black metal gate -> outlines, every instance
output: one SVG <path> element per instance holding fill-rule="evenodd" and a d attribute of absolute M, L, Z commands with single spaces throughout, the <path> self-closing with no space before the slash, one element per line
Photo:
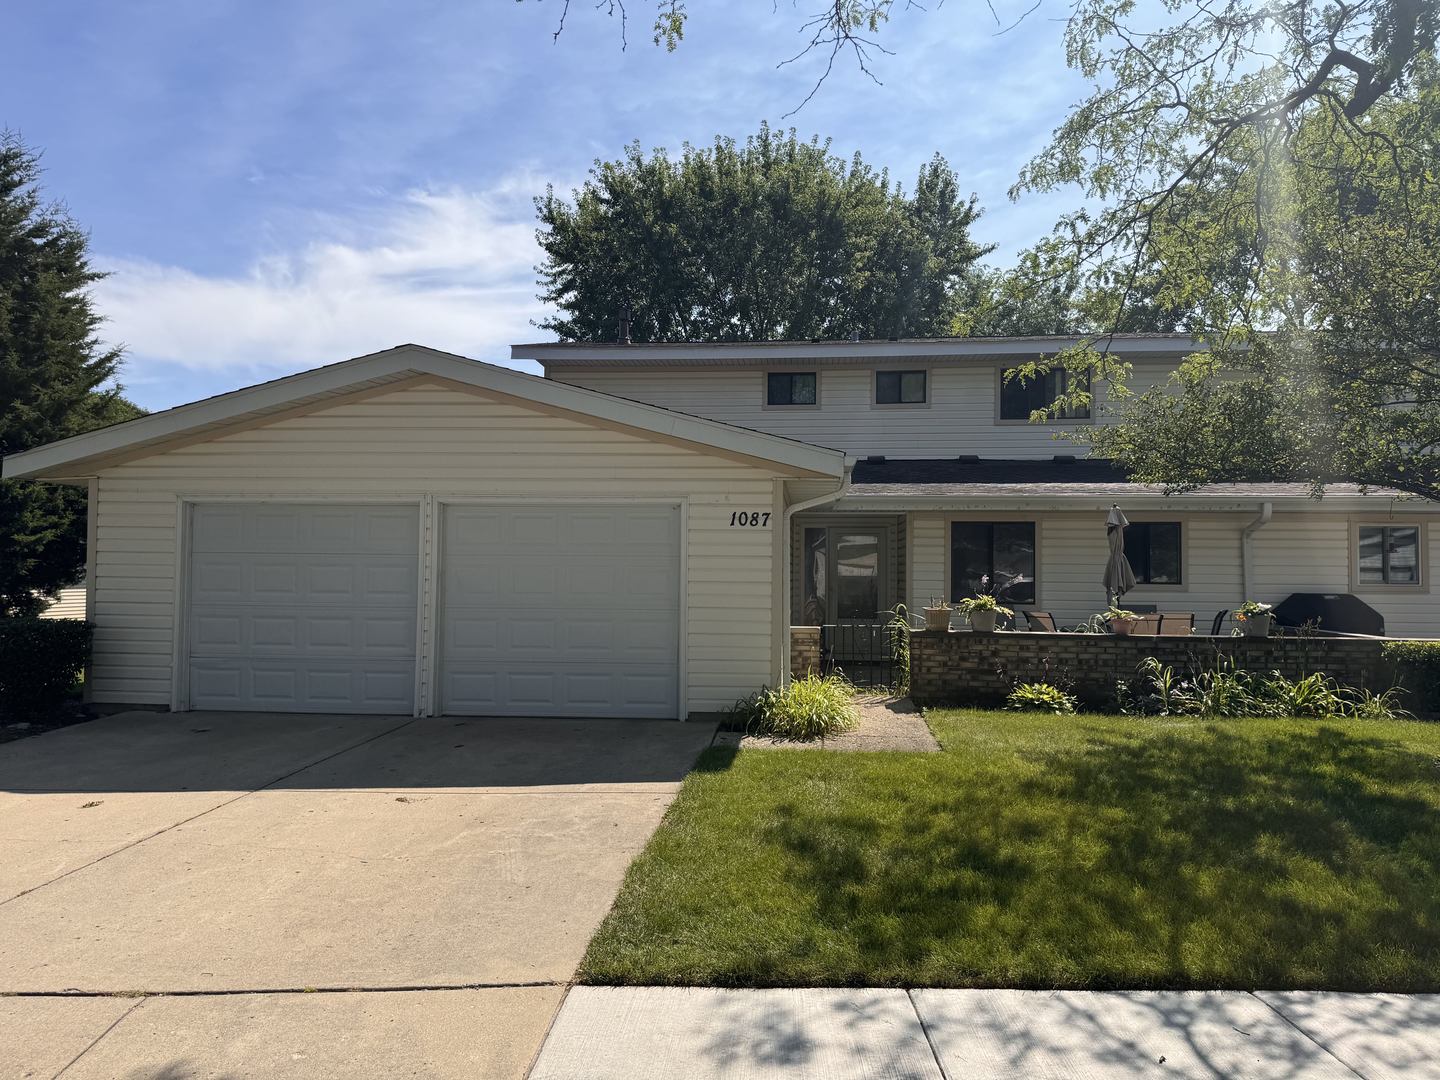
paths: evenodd
<path fill-rule="evenodd" d="M 887 623 L 842 623 L 821 626 L 821 649 L 822 669 L 827 673 L 838 670 L 855 685 L 861 687 L 894 687 L 897 675 L 892 636 L 896 631 Z"/>

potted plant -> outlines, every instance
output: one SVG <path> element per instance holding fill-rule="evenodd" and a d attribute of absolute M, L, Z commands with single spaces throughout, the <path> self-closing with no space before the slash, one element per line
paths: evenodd
<path fill-rule="evenodd" d="M 932 596 L 930 605 L 923 608 L 926 631 L 949 631 L 953 610 L 952 606 L 943 600 L 938 601 Z"/>
<path fill-rule="evenodd" d="M 1111 605 L 1101 616 L 1108 625 L 1112 633 L 1121 636 L 1128 636 L 1132 634 L 1135 627 L 1139 621 L 1139 616 L 1134 612 Z"/>
<path fill-rule="evenodd" d="M 995 632 L 998 616 L 1013 617 L 1014 613 L 1011 609 L 1002 606 L 993 594 L 982 594 L 962 600 L 955 605 L 969 620 L 972 630 L 985 633 Z"/>
<path fill-rule="evenodd" d="M 1247 601 L 1234 611 L 1234 617 L 1242 624 L 1246 637 L 1268 637 L 1273 623 L 1273 605 L 1254 601 Z"/>

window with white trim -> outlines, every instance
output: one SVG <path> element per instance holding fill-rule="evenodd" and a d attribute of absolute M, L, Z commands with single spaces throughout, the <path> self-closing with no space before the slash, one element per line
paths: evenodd
<path fill-rule="evenodd" d="M 875 375 L 875 403 L 880 405 L 895 404 L 924 404 L 927 399 L 927 372 L 923 370 L 912 371 L 878 371 Z"/>
<path fill-rule="evenodd" d="M 1421 585 L 1420 532 L 1418 525 L 1359 525 L 1357 532 L 1357 582 L 1363 585 Z"/>
<path fill-rule="evenodd" d="M 770 406 L 813 406 L 817 404 L 817 374 L 813 372 L 772 372 L 767 375 L 766 403 Z"/>

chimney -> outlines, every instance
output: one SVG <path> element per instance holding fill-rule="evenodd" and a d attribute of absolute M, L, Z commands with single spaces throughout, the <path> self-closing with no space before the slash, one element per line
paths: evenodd
<path fill-rule="evenodd" d="M 631 309 L 628 303 L 620 306 L 618 318 L 617 343 L 624 345 L 631 344 Z"/>

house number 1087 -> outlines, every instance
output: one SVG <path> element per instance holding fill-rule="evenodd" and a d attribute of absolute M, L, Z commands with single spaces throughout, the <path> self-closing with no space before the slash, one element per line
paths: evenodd
<path fill-rule="evenodd" d="M 731 512 L 730 527 L 759 527 L 768 526 L 769 520 L 771 516 L 771 512 Z"/>

